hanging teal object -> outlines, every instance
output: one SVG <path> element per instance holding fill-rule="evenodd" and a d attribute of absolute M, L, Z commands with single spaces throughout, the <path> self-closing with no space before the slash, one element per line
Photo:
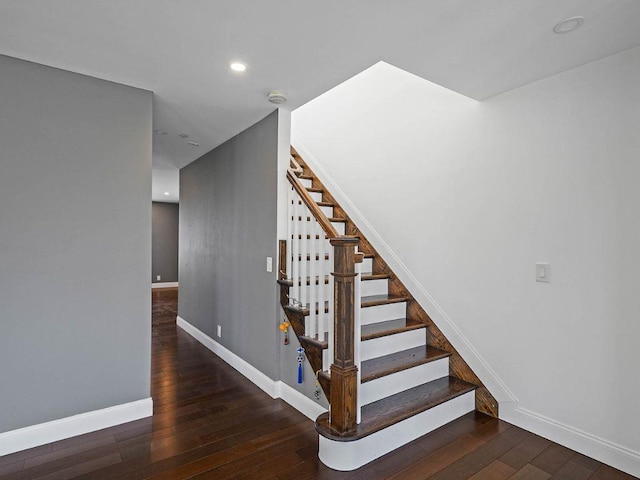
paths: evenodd
<path fill-rule="evenodd" d="M 305 352 L 304 348 L 300 347 L 297 350 L 298 375 L 297 381 L 298 385 L 303 383 L 303 372 L 304 352 Z"/>

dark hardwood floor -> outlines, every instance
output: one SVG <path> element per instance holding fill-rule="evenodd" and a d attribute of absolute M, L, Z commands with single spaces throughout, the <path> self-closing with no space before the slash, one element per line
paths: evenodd
<path fill-rule="evenodd" d="M 175 325 L 177 309 L 177 288 L 153 291 L 153 351 L 151 387 L 155 416 L 6 456 L 0 458 L 0 476 L 3 480 L 118 479 L 351 479 L 382 479 L 481 480 L 518 479 L 614 480 L 634 478 L 577 453 L 506 423 L 478 413 L 470 414 L 356 471 L 347 473 L 335 472 L 323 466 L 317 459 L 318 440 L 312 422 L 282 401 L 272 399 Z"/>

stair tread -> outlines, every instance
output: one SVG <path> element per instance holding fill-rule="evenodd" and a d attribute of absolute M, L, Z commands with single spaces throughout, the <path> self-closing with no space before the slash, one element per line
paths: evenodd
<path fill-rule="evenodd" d="M 317 418 L 315 425 L 317 432 L 326 438 L 337 441 L 352 441 L 360 439 L 432 408 L 454 398 L 474 390 L 477 387 L 454 377 L 444 377 L 385 398 L 362 407 L 362 422 L 357 425 L 355 430 L 344 434 L 340 434 L 333 430 L 328 422 L 328 413 L 324 413 Z"/>
<path fill-rule="evenodd" d="M 315 337 L 303 336 L 299 337 L 300 341 L 303 342 L 307 342 L 315 345 L 323 349 L 327 349 L 328 347 L 328 334 L 325 333 L 324 338 L 324 340 L 320 340 L 319 338 Z"/>
<path fill-rule="evenodd" d="M 336 205 L 334 203 L 322 201 L 315 201 L 316 204 L 320 207 L 335 207 Z M 298 203 L 298 205 L 302 205 L 305 203 L 301 200 L 299 200 Z"/>
<path fill-rule="evenodd" d="M 361 365 L 361 379 L 362 383 L 377 379 L 404 370 L 450 356 L 452 354 L 434 347 L 425 345 L 393 353 L 385 356 L 363 361 Z"/>
<path fill-rule="evenodd" d="M 363 281 L 377 280 L 382 279 L 386 279 L 390 278 L 390 275 L 386 274 L 370 274 L 364 273 L 366 274 L 362 274 L 361 279 Z"/>
<path fill-rule="evenodd" d="M 309 192 L 319 193 L 323 193 L 325 189 L 313 187 L 306 187 L 306 190 Z"/>
<path fill-rule="evenodd" d="M 411 319 L 400 318 L 400 319 L 389 320 L 361 326 L 361 339 L 364 341 L 403 332 L 427 327 L 427 325 L 421 322 Z"/>
<path fill-rule="evenodd" d="M 386 304 L 397 303 L 409 300 L 409 297 L 395 295 L 389 294 L 384 294 L 380 295 L 376 295 L 366 296 L 362 297 L 361 302 L 361 307 L 369 307 L 373 306 Z"/>
<path fill-rule="evenodd" d="M 327 217 L 330 222 L 340 223 L 344 223 L 348 222 L 348 219 L 344 218 L 336 217 Z M 298 217 L 297 217 L 299 221 L 303 221 L 303 217 L 304 219 L 305 217 L 299 215 Z M 306 217 L 306 222 L 307 221 L 311 221 L 312 217 L 308 215 Z M 291 217 L 292 219 L 295 217 Z"/>
<path fill-rule="evenodd" d="M 312 180 L 314 179 L 313 175 L 307 174 L 301 173 L 303 174 L 296 175 L 301 179 Z"/>

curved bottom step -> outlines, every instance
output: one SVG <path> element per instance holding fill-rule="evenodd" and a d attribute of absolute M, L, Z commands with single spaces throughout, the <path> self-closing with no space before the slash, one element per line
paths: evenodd
<path fill-rule="evenodd" d="M 369 435 L 352 441 L 335 440 L 319 435 L 319 459 L 328 467 L 336 470 L 345 471 L 354 470 L 422 436 L 474 410 L 475 406 L 475 396 L 474 391 L 469 391 L 450 400 Z"/>

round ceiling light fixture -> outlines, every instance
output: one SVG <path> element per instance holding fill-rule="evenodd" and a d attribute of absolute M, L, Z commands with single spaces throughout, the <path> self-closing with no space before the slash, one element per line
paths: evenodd
<path fill-rule="evenodd" d="M 169 133 L 165 130 L 159 129 L 157 129 L 153 132 L 157 135 L 163 136 L 161 135 L 166 135 Z"/>
<path fill-rule="evenodd" d="M 287 96 L 282 92 L 275 90 L 269 93 L 267 97 L 268 101 L 274 104 L 278 105 L 284 103 L 288 100 Z"/>
<path fill-rule="evenodd" d="M 200 146 L 200 144 L 196 142 L 191 141 L 186 143 L 191 146 L 196 147 Z"/>
<path fill-rule="evenodd" d="M 242 72 L 246 71 L 247 67 L 244 63 L 238 62 L 232 62 L 229 64 L 229 68 L 233 71 L 238 72 Z"/>
<path fill-rule="evenodd" d="M 188 138 L 189 136 L 188 134 L 184 133 L 180 133 L 179 136 L 180 137 L 184 139 Z"/>
<path fill-rule="evenodd" d="M 574 17 L 566 18 L 554 26 L 553 31 L 558 34 L 561 34 L 573 32 L 584 24 L 584 17 L 580 16 L 576 16 Z"/>
<path fill-rule="evenodd" d="M 170 192 L 164 192 L 165 197 L 166 196 L 169 196 L 170 194 Z"/>

